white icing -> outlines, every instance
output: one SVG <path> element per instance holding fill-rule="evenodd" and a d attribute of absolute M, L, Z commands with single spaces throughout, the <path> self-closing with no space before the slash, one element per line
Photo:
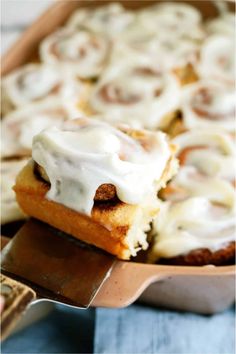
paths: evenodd
<path fill-rule="evenodd" d="M 150 194 L 155 194 L 156 187 L 160 182 L 163 173 L 170 156 L 170 150 L 164 134 L 160 132 L 155 133 L 144 131 L 145 139 L 149 146 L 149 151 L 142 147 L 141 141 L 132 138 L 126 134 L 104 123 L 94 120 L 86 120 L 82 119 L 66 122 L 62 129 L 54 128 L 48 129 L 35 136 L 33 143 L 33 159 L 44 168 L 49 178 L 51 186 L 46 198 L 64 205 L 76 211 L 90 215 L 93 206 L 95 193 L 99 186 L 106 183 L 112 183 L 116 188 L 117 194 L 120 200 L 129 204 L 139 204 Z"/>
<path fill-rule="evenodd" d="M 225 246 L 230 242 L 235 240 L 235 203 L 231 200 L 220 206 L 214 205 L 207 199 L 203 197 L 192 197 L 181 202 L 174 203 L 168 202 L 164 202 L 159 215 L 155 222 L 154 227 L 155 231 L 158 235 L 153 251 L 158 258 L 164 257 L 169 258 L 186 254 L 195 249 L 207 248 L 213 252 Z M 233 196 L 233 187 L 231 193 Z"/>
<path fill-rule="evenodd" d="M 191 166 L 182 166 L 179 171 L 176 177 L 171 182 L 171 186 L 178 192 L 176 193 L 173 192 L 173 196 L 167 197 L 175 201 L 184 199 L 191 196 L 200 196 L 210 200 L 215 203 L 225 204 L 228 200 L 232 201 L 234 198 L 234 192 L 232 195 L 232 187 L 231 183 L 225 180 L 215 177 L 206 176 L 201 174 L 195 167 Z"/>
<path fill-rule="evenodd" d="M 157 67 L 162 71 L 169 71 L 175 68 L 182 67 L 190 63 L 190 64 L 195 65 L 197 61 L 197 58 L 200 48 L 199 44 L 187 39 L 177 39 L 173 40 L 172 38 L 161 38 L 156 34 L 149 34 L 145 32 L 139 33 L 139 29 L 136 34 L 124 34 L 123 38 L 116 42 L 112 52 L 112 59 L 119 61 L 124 60 L 128 63 L 130 61 L 132 56 L 137 55 L 145 56 Z"/>
<path fill-rule="evenodd" d="M 41 64 L 30 64 L 24 66 L 8 75 L 3 79 L 2 86 L 3 94 L 16 107 L 20 106 L 43 99 L 49 95 L 57 95 L 60 90 L 65 83 L 65 75 L 61 71 L 59 67 Z"/>
<path fill-rule="evenodd" d="M 235 147 L 229 135 L 216 130 L 194 130 L 182 134 L 176 137 L 173 142 L 178 145 L 178 157 L 187 148 L 192 148 L 181 162 L 180 169 L 178 173 L 170 183 L 163 195 L 165 200 L 162 203 L 161 212 L 156 219 L 153 226 L 155 237 L 155 243 L 153 249 L 153 254 L 158 258 L 165 257 L 169 258 L 186 254 L 191 251 L 196 249 L 207 248 L 213 252 L 225 246 L 230 242 L 235 240 L 235 192 L 232 183 L 235 177 Z"/>
<path fill-rule="evenodd" d="M 29 155 L 31 155 L 32 137 L 42 130 L 52 125 L 60 125 L 68 116 L 67 112 L 58 99 L 49 99 L 42 102 L 25 106 L 24 107 L 5 116 L 2 122 L 2 149 L 1 153 L 2 157 Z"/>
<path fill-rule="evenodd" d="M 172 37 L 174 40 L 178 38 L 190 38 L 195 40 L 203 38 L 204 34 L 203 30 L 200 25 L 201 21 L 201 13 L 197 9 L 190 5 L 182 3 L 166 2 L 168 3 L 163 3 L 152 6 L 140 11 L 138 15 L 138 20 L 142 26 L 147 28 L 150 31 L 155 31 L 160 37 L 164 38 L 168 38 Z"/>
<path fill-rule="evenodd" d="M 181 108 L 183 115 L 184 126 L 189 129 L 198 128 L 220 128 L 229 132 L 234 131 L 235 127 L 235 91 L 233 88 L 222 85 L 214 81 L 204 80 L 192 85 L 189 85 L 182 90 Z"/>
<path fill-rule="evenodd" d="M 27 163 L 27 159 L 21 159 L 23 160 L 5 161 L 1 162 L 1 224 L 14 221 L 19 220 L 25 217 L 24 213 L 20 209 L 17 203 L 15 198 L 15 194 L 12 188 L 14 186 L 16 177 L 17 175 L 23 167 Z"/>
<path fill-rule="evenodd" d="M 180 91 L 179 81 L 173 75 L 164 73 L 159 71 L 159 67 L 154 66 L 152 62 L 144 56 L 133 55 L 128 57 L 128 60 L 120 61 L 114 59 L 102 74 L 91 95 L 89 103 L 94 111 L 103 115 L 104 119 L 110 122 L 122 122 L 127 123 L 136 128 L 155 128 L 168 124 L 169 120 L 168 114 L 173 112 L 177 107 L 179 103 Z"/>
<path fill-rule="evenodd" d="M 178 146 L 177 156 L 180 156 L 186 148 L 193 148 L 190 152 L 189 150 L 184 163 L 186 165 L 195 166 L 199 172 L 209 176 L 213 176 L 226 179 L 232 182 L 235 176 L 235 160 L 236 156 L 235 145 L 232 138 L 226 133 L 212 129 L 210 130 L 197 130 L 189 131 L 179 135 L 172 142 Z"/>
<path fill-rule="evenodd" d="M 113 37 L 125 30 L 132 22 L 134 20 L 135 14 L 132 12 L 124 9 L 124 7 L 119 3 L 110 3 L 110 4 L 96 8 L 86 8 L 80 9 L 73 13 L 68 22 L 67 27 L 80 30 L 83 27 L 95 32 L 96 33 L 101 33 L 109 37 Z"/>
<path fill-rule="evenodd" d="M 208 37 L 203 44 L 201 50 L 200 58 L 200 62 L 197 67 L 199 75 L 204 78 L 208 78 L 217 80 L 227 84 L 235 85 L 235 74 L 236 70 L 235 59 L 235 38 L 232 36 L 227 36 L 218 34 Z"/>
<path fill-rule="evenodd" d="M 232 12 L 225 12 L 220 16 L 209 21 L 208 22 L 206 26 L 207 30 L 210 34 L 214 34 L 217 33 L 222 35 L 223 34 L 235 36 L 235 14 Z"/>
<path fill-rule="evenodd" d="M 42 60 L 47 63 L 52 64 L 59 63 L 65 66 L 69 70 L 80 77 L 85 78 L 96 76 L 100 73 L 105 64 L 108 57 L 110 45 L 107 39 L 99 35 L 83 29 L 78 32 L 78 31 L 66 28 L 62 28 L 48 36 L 48 37 L 41 42 L 40 49 L 40 55 Z"/>

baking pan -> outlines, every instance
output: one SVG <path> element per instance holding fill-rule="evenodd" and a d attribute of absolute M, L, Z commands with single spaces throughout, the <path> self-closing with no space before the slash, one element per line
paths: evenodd
<path fill-rule="evenodd" d="M 190 311 L 207 314 L 212 314 L 223 310 L 233 304 L 235 295 L 235 266 L 226 266 L 218 267 L 210 265 L 202 267 L 170 266 L 164 265 L 153 265 L 133 262 L 117 261 L 112 271 L 111 276 L 107 279 L 99 292 L 93 301 L 92 306 L 113 307 L 122 307 L 127 306 L 138 299 L 146 303 L 157 306 L 186 311 Z M 110 1 L 81 1 L 59 1 L 49 8 L 21 37 L 3 57 L 1 70 L 3 75 L 20 66 L 30 61 L 37 61 L 37 50 L 39 42 L 46 36 L 64 24 L 72 12 L 77 8 L 87 6 L 98 6 Z M 214 2 L 205 0 L 206 1 L 183 1 L 191 4 L 197 7 L 202 13 L 205 18 L 214 18 L 218 13 L 217 8 Z M 158 1 L 133 1 L 118 1 L 126 7 L 133 9 L 143 7 Z M 227 5 L 233 10 L 235 6 L 234 2 L 227 2 Z"/>

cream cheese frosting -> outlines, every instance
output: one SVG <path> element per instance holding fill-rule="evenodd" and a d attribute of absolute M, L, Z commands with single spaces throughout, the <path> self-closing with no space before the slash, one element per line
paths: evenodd
<path fill-rule="evenodd" d="M 161 207 L 160 213 L 154 223 L 154 229 L 158 236 L 157 241 L 154 246 L 153 251 L 158 258 L 170 258 L 186 254 L 193 250 L 198 249 L 207 248 L 213 252 L 218 250 L 235 240 L 235 203 L 231 200 L 224 204 L 219 206 L 212 203 L 204 197 L 196 196 L 184 200 L 184 201 L 175 203 L 167 202 Z"/>
<path fill-rule="evenodd" d="M 200 173 L 209 176 L 213 176 L 233 181 L 235 177 L 235 163 L 236 153 L 235 144 L 230 135 L 216 129 L 207 130 L 197 129 L 195 130 L 186 132 L 176 137 L 173 142 L 178 148 L 178 155 L 180 159 L 180 163 L 186 166 L 195 166 Z M 184 153 L 184 161 L 181 161 L 181 155 L 183 156 Z"/>
<path fill-rule="evenodd" d="M 13 72 L 3 79 L 2 86 L 5 96 L 6 94 L 15 106 L 21 106 L 46 97 L 50 94 L 54 93 L 59 89 L 63 82 L 62 74 L 58 68 L 46 65 L 40 64 L 30 64 L 22 67 Z"/>
<path fill-rule="evenodd" d="M 118 198 L 124 203 L 135 204 L 141 203 L 149 194 L 154 195 L 157 187 L 161 182 L 161 178 L 171 154 L 169 146 L 164 133 L 144 131 L 140 133 L 142 138 L 135 139 L 121 131 L 101 122 L 94 120 L 79 119 L 66 122 L 62 128 L 53 128 L 45 130 L 34 137 L 32 157 L 47 173 L 51 186 L 46 196 L 50 200 L 60 203 L 76 211 L 90 215 L 94 202 L 94 198 L 96 191 L 100 185 L 108 183 L 115 185 Z"/>
<path fill-rule="evenodd" d="M 19 160 L 1 161 L 1 225 L 9 222 L 18 220 L 23 219 L 26 217 L 20 209 L 17 203 L 14 192 L 12 188 L 14 186 L 16 177 L 20 171 L 27 163 L 28 159 L 23 159 Z"/>
<path fill-rule="evenodd" d="M 50 64 L 60 64 L 77 76 L 83 78 L 90 78 L 98 75 L 103 68 L 108 58 L 110 47 L 109 41 L 103 36 L 90 32 L 85 29 L 81 29 L 79 32 L 69 28 L 62 28 L 47 37 L 41 42 L 40 49 L 40 56 L 43 62 Z"/>
<path fill-rule="evenodd" d="M 233 142 L 230 136 L 215 129 L 215 131 L 195 130 L 184 133 L 176 137 L 173 141 L 178 147 L 178 155 L 180 159 L 180 169 L 178 173 L 163 192 L 162 196 L 164 199 L 161 204 L 160 213 L 153 223 L 153 232 L 155 236 L 155 240 L 152 252 L 155 258 L 170 258 L 185 254 L 196 249 L 207 248 L 213 252 L 225 246 L 230 242 L 235 240 L 235 229 L 236 225 L 235 220 L 235 192 L 232 183 L 235 177 L 235 151 Z"/>
<path fill-rule="evenodd" d="M 32 142 L 33 136 L 37 134 L 42 130 L 50 126 L 60 125 L 65 120 L 69 118 L 68 112 L 58 99 L 54 98 L 50 98 L 38 103 L 27 105 L 6 115 L 2 121 L 2 144 L 1 155 L 2 157 L 21 156 L 26 156 L 31 154 Z"/>
<path fill-rule="evenodd" d="M 201 25 L 201 13 L 197 9 L 190 5 L 185 3 L 165 2 L 167 3 L 159 3 L 140 11 L 138 15 L 140 23 L 145 27 L 151 31 L 156 31 L 160 36 L 164 37 L 168 37 L 172 36 L 173 39 L 181 38 L 185 38 L 200 39 L 204 37 L 204 32 Z"/>
<path fill-rule="evenodd" d="M 104 6 L 99 6 L 98 8 L 94 9 L 85 8 L 77 10 L 71 17 L 67 23 L 67 27 L 80 30 L 83 27 L 88 29 L 97 33 L 101 33 L 109 37 L 115 37 L 126 29 L 133 21 L 135 17 L 135 13 L 127 10 L 119 3 L 110 3 Z"/>
<path fill-rule="evenodd" d="M 183 115 L 184 126 L 188 129 L 201 128 L 209 129 L 220 128 L 228 132 L 234 132 L 235 128 L 235 107 L 236 103 L 235 96 L 235 91 L 232 87 L 220 84 L 218 82 L 210 80 L 202 80 L 191 85 L 187 85 L 182 91 L 181 105 L 180 105 Z"/>
<path fill-rule="evenodd" d="M 223 12 L 220 16 L 209 21 L 208 22 L 206 26 L 207 30 L 210 34 L 216 34 L 214 33 L 230 35 L 235 36 L 235 14 L 232 12 L 223 11 Z"/>
<path fill-rule="evenodd" d="M 207 38 L 202 45 L 200 55 L 200 61 L 197 66 L 197 70 L 200 76 L 205 78 L 214 79 L 219 82 L 222 82 L 226 84 L 235 85 L 235 74 L 236 70 L 235 57 L 235 40 L 234 36 L 228 36 L 221 34 L 215 34 Z"/>
<path fill-rule="evenodd" d="M 144 56 L 131 55 L 125 60 L 113 60 L 110 66 L 106 68 L 92 92 L 89 103 L 95 113 L 102 114 L 103 118 L 111 123 L 122 122 L 127 123 L 136 128 L 145 128 L 152 129 L 169 124 L 169 115 L 179 106 L 180 92 L 180 85 L 176 77 L 170 73 L 159 71 L 160 68 L 155 66 L 152 62 Z"/>

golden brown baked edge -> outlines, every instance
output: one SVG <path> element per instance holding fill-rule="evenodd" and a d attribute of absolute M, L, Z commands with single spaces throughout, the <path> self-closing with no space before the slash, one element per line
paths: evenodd
<path fill-rule="evenodd" d="M 87 243 L 92 244 L 107 251 L 121 259 L 129 259 L 131 255 L 127 241 L 127 235 L 132 225 L 138 210 L 138 205 L 131 205 L 123 203 L 118 200 L 114 200 L 109 202 L 100 203 L 96 203 L 93 208 L 91 217 L 81 214 L 62 205 L 46 199 L 45 196 L 49 188 L 48 184 L 37 178 L 33 171 L 33 161 L 31 160 L 23 169 L 18 176 L 14 188 L 16 194 L 16 198 L 20 206 L 25 213 L 30 216 L 38 219 Z"/>

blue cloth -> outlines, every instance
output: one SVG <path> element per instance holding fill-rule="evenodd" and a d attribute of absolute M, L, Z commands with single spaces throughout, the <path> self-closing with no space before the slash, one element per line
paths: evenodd
<path fill-rule="evenodd" d="M 2 354 L 13 354 L 28 353 L 32 354 L 36 353 L 40 354 L 47 353 L 93 353 L 94 321 L 95 309 L 83 310 L 76 310 L 61 305 L 55 307 L 55 310 L 48 315 L 48 316 L 40 321 L 8 338 L 2 345 Z"/>
<path fill-rule="evenodd" d="M 46 318 L 25 329 L 11 337 L 2 344 L 2 354 L 25 353 L 41 353 L 81 353 L 134 354 L 144 353 L 167 354 L 233 354 L 235 345 L 234 324 L 234 309 L 232 308 L 222 313 L 211 316 L 206 316 L 188 313 L 181 313 L 157 309 L 136 304 L 124 309 L 97 309 L 95 314 L 95 310 L 76 310 L 61 306 L 57 306 L 55 310 Z M 95 333 L 94 330 L 94 319 L 95 321 Z"/>
<path fill-rule="evenodd" d="M 137 354 L 141 353 L 164 354 L 234 354 L 235 340 L 234 326 L 235 322 L 234 309 L 230 309 L 222 313 L 211 316 L 206 316 L 188 313 L 180 313 L 152 308 L 139 305 L 134 305 L 125 309 L 98 309 L 96 313 L 95 334 L 95 339 L 94 343 L 95 353 Z"/>

